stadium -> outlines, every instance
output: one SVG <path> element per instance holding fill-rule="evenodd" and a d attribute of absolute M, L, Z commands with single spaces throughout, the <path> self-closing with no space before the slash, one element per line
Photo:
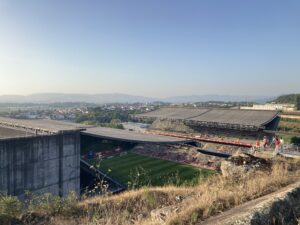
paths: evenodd
<path fill-rule="evenodd" d="M 240 136 L 259 138 L 264 135 L 269 131 L 275 131 L 278 125 L 279 119 L 279 111 L 273 111 L 251 110 L 227 109 L 192 108 L 165 107 L 157 110 L 142 114 L 134 115 L 134 121 L 163 125 L 166 123 L 172 124 L 180 123 L 195 132 L 220 135 L 242 137 Z M 177 131 L 181 132 L 185 130 L 178 130 L 174 129 L 173 131 Z M 151 128 L 159 128 L 159 126 L 154 126 Z M 168 129 L 172 131 L 172 126 Z"/>
<path fill-rule="evenodd" d="M 196 150 L 197 142 L 188 139 L 141 133 L 132 131 L 101 127 L 93 127 L 81 132 L 81 152 L 82 164 L 84 163 L 95 166 L 106 180 L 109 185 L 109 191 L 115 193 L 128 188 L 137 187 L 146 185 L 161 186 L 168 184 L 175 184 L 193 183 L 197 182 L 199 176 L 206 176 L 214 171 L 209 169 L 192 166 L 185 157 L 179 158 L 178 149 L 183 147 L 186 148 L 185 152 L 190 151 L 195 155 L 199 155 Z M 82 182 L 82 187 L 94 188 L 93 183 L 86 179 L 87 176 L 90 172 L 88 168 L 82 168 L 81 178 Z M 173 150 L 173 154 L 169 152 Z"/>
<path fill-rule="evenodd" d="M 0 192 L 21 196 L 28 190 L 35 192 L 50 192 L 64 197 L 70 189 L 82 194 L 94 189 L 100 179 L 104 179 L 108 185 L 110 192 L 117 193 L 128 188 L 148 185 L 155 186 L 162 186 L 168 184 L 180 185 L 185 184 L 193 185 L 199 181 L 199 177 L 203 178 L 216 171 L 221 160 L 215 151 L 212 155 L 200 154 L 198 150 L 213 150 L 228 154 L 233 154 L 238 150 L 248 150 L 249 146 L 244 146 L 240 143 L 231 143 L 226 147 L 224 141 L 197 139 L 186 136 L 171 136 L 151 132 L 152 128 L 143 133 L 134 131 L 92 126 L 49 120 L 21 120 L 0 117 Z M 220 109 L 162 108 L 155 111 L 134 116 L 135 120 L 154 124 L 170 122 L 182 124 L 188 128 L 197 132 L 205 132 L 210 135 L 218 134 L 235 135 L 242 135 L 256 137 L 263 134 L 268 130 L 275 130 L 279 119 L 278 111 L 260 111 Z M 104 190 L 96 190 L 95 194 L 101 194 Z M 17 177 L 16 182 L 12 182 L 11 177 Z"/>
<path fill-rule="evenodd" d="M 130 181 L 133 186 L 154 185 L 164 185 L 168 183 L 195 183 L 198 176 L 206 176 L 214 171 L 203 168 L 198 168 L 187 163 L 188 159 L 178 157 L 177 153 L 169 154 L 167 150 L 182 146 L 188 146 L 192 149 L 196 145 L 195 141 L 187 139 L 148 134 L 110 128 L 89 126 L 66 122 L 50 120 L 25 120 L 0 117 L 0 193 L 15 195 L 23 199 L 27 190 L 33 193 L 50 193 L 61 196 L 66 196 L 70 190 L 83 195 L 87 191 L 95 190 L 91 194 L 100 194 L 104 191 L 95 189 L 100 180 L 104 180 L 109 192 L 117 193 L 126 189 Z M 164 157 L 152 153 L 165 153 Z M 138 180 L 134 179 L 136 174 L 141 174 Z M 199 155 L 194 148 L 193 154 Z"/>

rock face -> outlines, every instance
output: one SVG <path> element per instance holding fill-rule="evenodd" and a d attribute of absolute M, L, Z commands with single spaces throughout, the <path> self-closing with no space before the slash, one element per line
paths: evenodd
<path fill-rule="evenodd" d="M 246 203 L 245 204 L 232 209 L 219 216 L 214 217 L 200 224 L 207 225 L 269 225 L 273 224 L 280 225 L 299 225 L 300 211 L 300 182 L 289 186 L 280 191 L 274 193 Z"/>
<path fill-rule="evenodd" d="M 229 161 L 222 161 L 221 164 L 220 168 L 223 176 L 226 177 L 238 177 L 247 172 L 247 169 L 244 165 L 238 166 L 233 163 Z"/>
<path fill-rule="evenodd" d="M 187 132 L 185 133 L 195 132 L 191 128 L 184 124 L 184 122 L 178 120 L 164 119 L 157 119 L 152 123 L 151 128 L 152 129 L 156 129 L 168 131 Z"/>
<path fill-rule="evenodd" d="M 232 156 L 226 160 L 222 161 L 221 164 L 220 168 L 223 176 L 226 177 L 238 177 L 255 170 L 266 170 L 271 168 L 271 162 L 265 159 L 253 156 L 253 155 L 245 153 L 239 153 L 239 154 Z"/>

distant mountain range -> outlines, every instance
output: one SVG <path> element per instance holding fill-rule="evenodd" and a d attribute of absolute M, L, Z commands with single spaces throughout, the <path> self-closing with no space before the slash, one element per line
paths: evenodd
<path fill-rule="evenodd" d="M 222 95 L 192 95 L 188 96 L 177 96 L 171 97 L 164 99 L 168 102 L 176 103 L 193 102 L 206 102 L 211 101 L 230 102 L 251 102 L 264 103 L 270 101 L 271 101 L 276 98 L 275 97 L 265 96 L 240 96 Z"/>
<path fill-rule="evenodd" d="M 34 94 L 25 96 L 19 95 L 6 95 L 0 96 L 0 103 L 52 103 L 75 102 L 81 102 L 101 104 L 108 103 L 124 103 L 129 102 L 127 103 L 142 102 L 149 102 L 154 101 L 157 99 L 123 94 L 97 94 L 93 95 L 85 94 L 72 94 L 50 93 L 42 93 L 40 94 Z"/>
<path fill-rule="evenodd" d="M 88 94 L 72 94 L 50 93 L 41 93 L 39 94 L 34 94 L 25 96 L 19 95 L 4 95 L 0 96 L 0 103 L 35 103 L 46 104 L 53 103 L 76 102 L 80 102 L 100 104 L 111 103 L 131 103 L 140 102 L 142 103 L 159 101 L 163 102 L 176 103 L 196 102 L 219 101 L 230 102 L 228 101 L 237 102 L 255 102 L 262 103 L 266 102 L 271 101 L 277 97 L 257 96 L 240 96 L 218 95 L 199 95 L 181 96 L 177 96 L 166 98 L 157 98 L 138 96 L 123 94 L 96 94 L 92 95 Z"/>

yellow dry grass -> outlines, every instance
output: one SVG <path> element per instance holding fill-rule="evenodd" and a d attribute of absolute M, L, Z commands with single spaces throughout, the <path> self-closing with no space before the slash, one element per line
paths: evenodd
<path fill-rule="evenodd" d="M 289 172 L 285 165 L 279 164 L 280 165 L 275 165 L 270 173 L 258 172 L 242 177 L 239 181 L 225 179 L 221 177 L 216 177 L 198 187 L 199 192 L 201 193 L 199 198 L 195 199 L 193 202 L 186 205 L 185 209 L 176 215 L 175 214 L 169 217 L 166 224 L 193 224 L 200 220 L 203 220 L 222 211 L 224 211 L 235 206 L 275 191 L 299 179 L 300 175 L 299 171 Z"/>
<path fill-rule="evenodd" d="M 86 224 L 91 225 L 106 224 L 115 225 L 120 224 L 124 225 L 135 224 L 143 225 L 166 224 L 194 224 L 211 216 L 245 202 L 259 197 L 275 191 L 300 179 L 300 164 L 299 160 L 293 160 L 288 163 L 278 159 L 271 171 L 267 172 L 258 171 L 232 179 L 225 178 L 220 175 L 213 175 L 207 180 L 195 187 L 177 187 L 171 186 L 156 188 L 144 188 L 134 191 L 129 191 L 116 196 L 98 197 L 84 200 L 78 204 L 78 213 L 73 219 L 67 218 L 54 218 L 53 223 L 57 225 L 64 224 Z"/>
<path fill-rule="evenodd" d="M 300 159 L 288 159 L 277 157 L 274 161 L 272 169 L 261 171 L 254 171 L 247 173 L 242 173 L 235 177 L 224 177 L 219 174 L 211 175 L 208 179 L 193 187 L 178 187 L 172 186 L 145 188 L 125 192 L 118 195 L 110 196 L 94 197 L 79 201 L 74 196 L 64 200 L 57 199 L 57 197 L 45 196 L 30 207 L 24 207 L 24 212 L 10 215 L 11 201 L 2 201 L 3 206 L 0 210 L 0 224 L 6 224 L 2 221 L 8 221 L 15 219 L 22 221 L 22 224 L 40 224 L 63 225 L 83 224 L 86 225 L 148 225 L 165 224 L 176 225 L 195 224 L 212 216 L 248 201 L 270 193 L 290 184 L 300 180 Z"/>

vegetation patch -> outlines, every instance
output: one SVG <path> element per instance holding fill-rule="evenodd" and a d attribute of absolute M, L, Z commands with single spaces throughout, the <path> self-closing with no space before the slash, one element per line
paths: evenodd
<path fill-rule="evenodd" d="M 274 101 L 274 102 L 284 104 L 295 104 L 298 109 L 300 108 L 300 94 L 287 94 L 289 95 L 284 95 L 280 96 L 275 100 Z"/>
<path fill-rule="evenodd" d="M 300 120 L 298 119 L 285 118 L 281 118 L 279 123 L 278 130 L 281 131 L 286 132 L 290 132 L 299 133 L 300 136 Z"/>

